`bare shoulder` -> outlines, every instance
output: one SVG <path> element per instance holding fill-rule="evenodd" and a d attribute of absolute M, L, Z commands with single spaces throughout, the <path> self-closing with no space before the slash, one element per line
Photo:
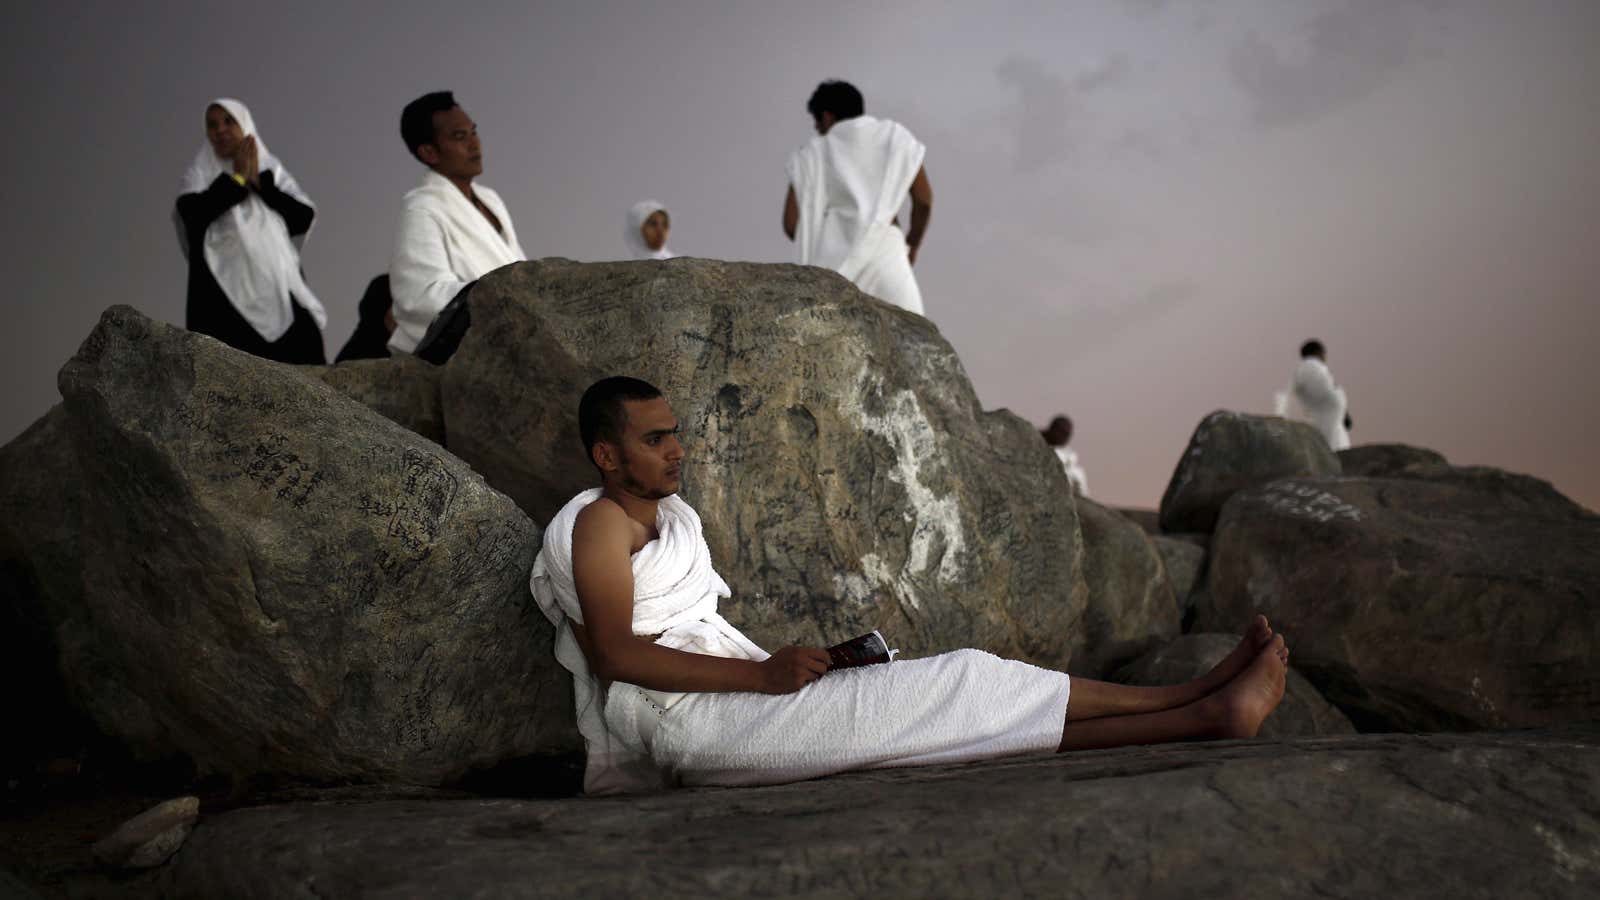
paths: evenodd
<path fill-rule="evenodd" d="M 602 496 L 580 511 L 574 522 L 573 545 L 595 543 L 610 543 L 618 540 L 630 541 L 631 535 L 630 521 L 625 511 L 615 502 Z"/>

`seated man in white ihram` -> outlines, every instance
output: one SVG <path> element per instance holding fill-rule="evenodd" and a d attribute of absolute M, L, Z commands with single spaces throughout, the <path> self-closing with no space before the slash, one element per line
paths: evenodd
<path fill-rule="evenodd" d="M 392 350 L 414 352 L 438 313 L 467 286 L 494 269 L 525 259 L 509 213 L 496 192 L 472 181 L 483 172 L 482 148 L 475 123 L 457 104 L 450 91 L 430 93 L 409 103 L 403 110 L 400 131 L 410 153 L 428 167 L 420 185 L 405 194 L 389 275 L 396 326 L 387 345 Z"/>
<path fill-rule="evenodd" d="M 745 785 L 789 782 L 855 769 L 943 764 L 1006 756 L 1168 741 L 1252 736 L 1283 695 L 1288 650 L 1259 615 L 1231 654 L 1204 677 L 1176 687 L 1131 687 L 1082 679 L 970 649 L 831 672 L 826 649 L 788 645 L 769 655 L 717 613 L 718 601 L 732 592 L 713 567 L 697 513 L 677 496 L 684 456 L 677 419 L 659 391 L 638 379 L 613 376 L 591 385 L 579 404 L 580 432 L 604 486 L 577 494 L 549 523 L 530 581 L 535 600 L 556 629 L 555 658 L 573 674 L 576 716 L 588 750 L 585 789 L 592 794 L 650 790 L 672 785 Z"/>
<path fill-rule="evenodd" d="M 865 115 L 863 97 L 855 87 L 843 81 L 824 81 L 806 104 L 819 135 L 791 154 L 786 167 L 790 183 L 783 215 L 784 232 L 797 243 L 798 263 L 834 269 L 871 296 L 919 314 L 924 312 L 923 298 L 912 270 L 931 215 L 932 190 L 923 166 L 925 147 L 900 123 Z M 895 217 L 908 192 L 911 199 L 910 231 L 902 235 Z"/>
<path fill-rule="evenodd" d="M 1350 445 L 1349 431 L 1352 425 L 1344 389 L 1336 385 L 1326 362 L 1326 352 L 1322 342 L 1312 339 L 1301 346 L 1301 359 L 1289 388 L 1275 394 L 1275 415 L 1309 423 L 1321 433 L 1333 451 L 1346 450 Z"/>

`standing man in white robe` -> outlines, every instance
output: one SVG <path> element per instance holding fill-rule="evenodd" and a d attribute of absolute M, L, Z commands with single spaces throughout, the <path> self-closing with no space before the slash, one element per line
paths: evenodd
<path fill-rule="evenodd" d="M 405 195 L 389 274 L 396 326 L 387 346 L 392 350 L 413 352 L 440 311 L 469 284 L 496 268 L 525 259 L 509 214 L 497 193 L 473 180 L 483 173 L 482 147 L 474 121 L 459 107 L 450 91 L 430 93 L 407 104 L 401 116 L 401 135 L 413 156 L 428 167 L 420 185 Z"/>
<path fill-rule="evenodd" d="M 1339 451 L 1350 447 L 1349 429 L 1352 425 L 1344 389 L 1336 385 L 1326 362 L 1326 350 L 1320 341 L 1313 339 L 1304 343 L 1300 349 L 1301 359 L 1288 389 L 1277 393 L 1275 399 L 1275 413 L 1280 416 L 1309 423 L 1322 433 L 1332 450 Z"/>
<path fill-rule="evenodd" d="M 837 270 L 867 294 L 922 315 L 924 311 L 922 296 L 912 270 L 931 215 L 932 189 L 923 166 L 925 147 L 900 123 L 865 115 L 862 94 L 846 81 L 824 81 L 806 104 L 818 135 L 791 155 L 786 166 L 789 182 L 783 217 L 784 232 L 797 243 L 798 263 Z M 910 233 L 901 234 L 895 216 L 908 192 L 911 199 Z"/>
<path fill-rule="evenodd" d="M 1076 452 L 1068 446 L 1073 435 L 1073 424 L 1071 419 L 1064 415 L 1057 415 L 1041 435 L 1052 448 L 1061 462 L 1065 473 L 1075 490 L 1078 496 L 1088 497 L 1086 474 L 1078 459 Z"/>

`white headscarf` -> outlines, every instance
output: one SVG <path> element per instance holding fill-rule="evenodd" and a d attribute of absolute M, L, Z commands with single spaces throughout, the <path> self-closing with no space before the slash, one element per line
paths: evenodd
<path fill-rule="evenodd" d="M 203 250 L 206 263 L 228 300 L 262 338 L 270 342 L 280 339 L 293 323 L 293 302 L 297 299 L 322 329 L 326 326 L 326 312 L 301 275 L 298 248 L 303 239 L 291 239 L 283 219 L 253 192 L 209 225 L 205 233 Z M 204 141 L 180 182 L 180 195 L 205 191 L 220 174 L 233 172 L 232 161 L 217 156 L 208 141 Z M 276 187 L 302 203 L 313 206 L 291 174 L 256 135 L 259 172 L 272 171 Z M 257 134 L 250 111 L 237 99 L 219 98 L 209 103 L 225 109 L 238 123 L 245 138 Z M 174 213 L 180 245 L 187 260 L 191 251 L 182 219 Z"/>
<path fill-rule="evenodd" d="M 645 242 L 640 229 L 649 217 L 657 211 L 666 212 L 664 205 L 654 200 L 646 200 L 633 205 L 629 212 L 625 238 L 629 249 L 634 259 L 670 259 L 676 256 L 664 243 L 659 250 L 651 250 Z"/>

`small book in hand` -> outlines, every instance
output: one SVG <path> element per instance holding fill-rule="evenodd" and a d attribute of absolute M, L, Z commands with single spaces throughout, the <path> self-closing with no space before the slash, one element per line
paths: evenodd
<path fill-rule="evenodd" d="M 841 669 L 890 662 L 899 651 L 890 649 L 879 631 L 874 631 L 827 648 L 832 669 Z"/>

